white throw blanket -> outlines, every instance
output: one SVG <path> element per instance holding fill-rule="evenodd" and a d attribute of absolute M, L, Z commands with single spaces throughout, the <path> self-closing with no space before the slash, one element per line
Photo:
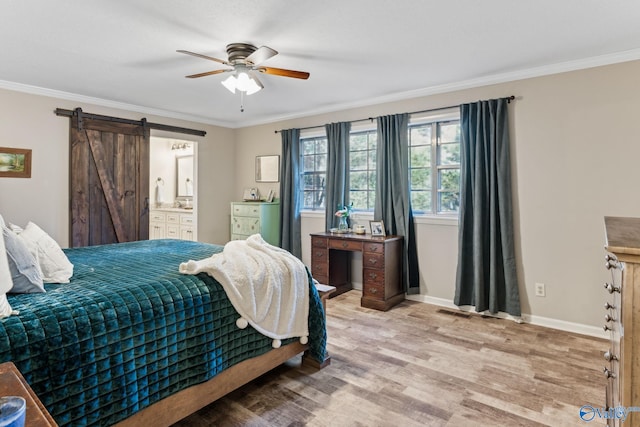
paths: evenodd
<path fill-rule="evenodd" d="M 181 264 L 179 269 L 182 274 L 194 274 L 205 272 L 214 278 L 221 284 L 232 304 L 241 316 L 236 323 L 241 328 L 247 327 L 247 322 L 264 335 L 274 339 L 273 347 L 278 348 L 282 339 L 300 337 L 300 341 L 305 345 L 308 339 L 309 285 L 307 272 L 303 263 L 287 251 L 271 245 L 264 241 L 258 233 L 245 240 L 230 241 L 226 244 L 222 252 L 200 261 L 190 261 Z"/>

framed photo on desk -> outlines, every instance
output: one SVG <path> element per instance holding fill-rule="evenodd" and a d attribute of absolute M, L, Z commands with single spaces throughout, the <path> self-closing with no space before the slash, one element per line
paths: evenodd
<path fill-rule="evenodd" d="M 386 235 L 383 221 L 381 220 L 377 220 L 379 221 L 370 221 L 370 223 L 371 235 L 375 237 L 383 237 Z"/>

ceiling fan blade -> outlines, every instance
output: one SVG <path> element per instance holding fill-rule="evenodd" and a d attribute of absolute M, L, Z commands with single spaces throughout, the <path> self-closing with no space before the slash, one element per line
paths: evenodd
<path fill-rule="evenodd" d="M 197 78 L 212 75 L 218 74 L 226 72 L 233 71 L 234 70 L 216 70 L 212 71 L 206 72 L 190 75 L 184 76 L 187 78 Z"/>
<path fill-rule="evenodd" d="M 246 60 L 249 64 L 257 65 L 274 56 L 279 53 L 275 50 L 266 46 L 262 46 L 256 50 L 247 57 Z"/>
<path fill-rule="evenodd" d="M 230 63 L 224 60 L 192 52 L 184 50 L 176 50 L 176 52 L 185 54 L 217 62 L 223 64 L 227 65 L 231 65 Z"/>
<path fill-rule="evenodd" d="M 308 72 L 299 71 L 283 69 L 279 68 L 267 67 L 260 67 L 256 70 L 268 74 L 301 79 L 308 79 L 310 75 Z"/>

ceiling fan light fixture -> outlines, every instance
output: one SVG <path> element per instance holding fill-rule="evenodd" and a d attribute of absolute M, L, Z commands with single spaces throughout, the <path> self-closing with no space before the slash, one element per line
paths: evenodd
<path fill-rule="evenodd" d="M 235 74 L 230 76 L 221 82 L 229 91 L 235 94 L 237 90 L 245 93 L 248 95 L 254 94 L 262 89 L 262 85 L 253 77 L 244 71 L 240 71 Z"/>
<path fill-rule="evenodd" d="M 234 75 L 230 75 L 227 79 L 223 80 L 221 83 L 224 87 L 228 89 L 231 93 L 235 94 L 236 88 L 236 78 Z"/>

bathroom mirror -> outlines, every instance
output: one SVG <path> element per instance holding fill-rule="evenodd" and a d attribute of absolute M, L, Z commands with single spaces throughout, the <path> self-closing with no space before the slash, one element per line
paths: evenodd
<path fill-rule="evenodd" d="M 279 182 L 279 155 L 268 155 L 266 156 L 256 156 L 255 169 L 255 182 Z"/>
<path fill-rule="evenodd" d="M 193 197 L 193 192 L 194 177 L 193 174 L 193 155 L 189 155 L 187 156 L 182 156 L 176 157 L 176 197 Z"/>

